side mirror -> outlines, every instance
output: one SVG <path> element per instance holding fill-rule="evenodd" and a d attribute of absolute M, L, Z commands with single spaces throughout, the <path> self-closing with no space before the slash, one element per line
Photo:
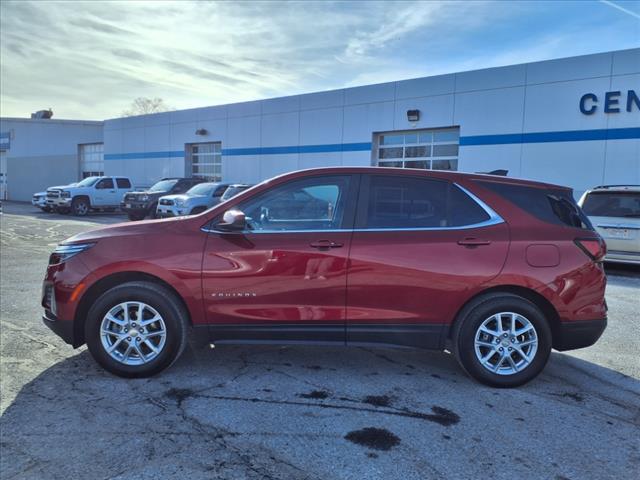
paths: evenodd
<path fill-rule="evenodd" d="M 246 226 L 246 219 L 245 215 L 242 211 L 238 210 L 229 210 L 224 213 L 222 221 L 216 225 L 216 228 L 223 231 L 240 231 L 245 230 Z"/>

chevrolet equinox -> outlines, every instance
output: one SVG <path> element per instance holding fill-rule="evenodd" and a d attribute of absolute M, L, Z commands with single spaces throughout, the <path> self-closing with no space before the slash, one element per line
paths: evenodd
<path fill-rule="evenodd" d="M 305 170 L 270 179 L 196 216 L 113 225 L 77 235 L 61 243 L 50 256 L 43 291 L 44 322 L 74 348 L 86 343 L 94 359 L 109 372 L 126 377 L 147 377 L 168 368 L 184 351 L 189 327 L 203 329 L 213 343 L 315 343 L 347 345 L 390 345 L 451 351 L 467 374 L 488 385 L 506 387 L 522 385 L 542 372 L 552 349 L 567 350 L 591 346 L 606 328 L 605 277 L 602 265 L 606 245 L 575 202 L 570 189 L 553 185 L 488 175 L 402 169 L 345 167 Z"/>

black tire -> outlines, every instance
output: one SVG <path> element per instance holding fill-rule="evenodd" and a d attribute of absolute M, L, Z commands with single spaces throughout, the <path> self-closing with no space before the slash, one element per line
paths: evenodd
<path fill-rule="evenodd" d="M 89 213 L 90 205 L 87 199 L 81 197 L 79 198 L 74 198 L 72 202 L 71 209 L 75 216 L 85 216 Z"/>
<path fill-rule="evenodd" d="M 158 202 L 154 203 L 153 203 L 149 209 L 148 214 L 150 219 L 155 219 L 159 218 L 157 211 Z"/>
<path fill-rule="evenodd" d="M 195 207 L 190 211 L 190 215 L 196 215 L 201 213 L 205 211 L 206 209 L 206 207 L 200 206 L 196 207 Z"/>
<path fill-rule="evenodd" d="M 456 320 L 452 334 L 453 351 L 462 368 L 472 377 L 480 382 L 493 387 L 508 388 L 523 385 L 537 376 L 544 368 L 548 360 L 552 346 L 552 333 L 548 322 L 541 310 L 534 304 L 525 298 L 509 293 L 494 293 L 480 297 L 464 307 Z M 475 339 L 476 333 L 484 321 L 493 315 L 502 312 L 512 312 L 524 316 L 534 327 L 538 343 L 536 352 L 528 365 L 518 372 L 506 375 L 495 373 L 486 368 L 477 357 L 475 350 Z"/>
<path fill-rule="evenodd" d="M 144 214 L 134 213 L 129 213 L 128 215 L 128 219 L 131 221 L 137 221 L 142 220 L 146 217 L 145 216 Z"/>
<path fill-rule="evenodd" d="M 85 338 L 89 351 L 98 364 L 108 371 L 119 376 L 129 378 L 140 378 L 152 376 L 168 368 L 177 360 L 184 350 L 187 340 L 188 315 L 183 305 L 174 294 L 162 286 L 148 282 L 126 282 L 103 293 L 93 304 L 88 313 L 85 325 Z M 106 352 L 101 340 L 100 328 L 102 320 L 111 309 L 123 302 L 143 302 L 157 311 L 164 321 L 166 332 L 166 338 L 164 346 L 158 355 L 147 363 L 136 365 L 128 365 L 113 358 Z"/>

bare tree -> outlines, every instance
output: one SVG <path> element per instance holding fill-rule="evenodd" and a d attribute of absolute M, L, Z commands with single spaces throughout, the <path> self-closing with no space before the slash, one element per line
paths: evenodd
<path fill-rule="evenodd" d="M 167 105 L 162 98 L 154 97 L 156 98 L 138 97 L 131 103 L 130 108 L 122 112 L 122 116 L 132 116 L 163 112 L 173 110 L 173 108 Z"/>

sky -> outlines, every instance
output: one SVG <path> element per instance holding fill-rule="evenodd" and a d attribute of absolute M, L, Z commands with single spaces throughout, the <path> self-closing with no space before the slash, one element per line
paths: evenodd
<path fill-rule="evenodd" d="M 0 116 L 27 117 L 34 111 L 52 107 L 55 118 L 100 119 L 119 117 L 136 97 L 161 97 L 171 108 L 182 109 L 288 95 L 599 52 L 640 47 L 640 2 L 619 0 L 567 1 L 475 1 L 465 2 L 413 1 L 297 2 L 77 1 L 0 1 Z"/>

